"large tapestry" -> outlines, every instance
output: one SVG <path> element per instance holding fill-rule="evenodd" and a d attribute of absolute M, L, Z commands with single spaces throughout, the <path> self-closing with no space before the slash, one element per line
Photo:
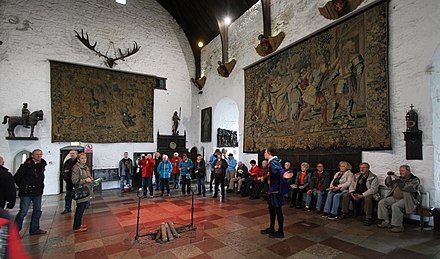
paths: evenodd
<path fill-rule="evenodd" d="M 244 152 L 258 152 L 269 146 L 279 149 L 311 149 L 360 148 L 366 150 L 391 148 L 391 137 L 389 120 L 387 62 L 387 2 L 382 2 L 325 30 L 320 31 L 285 50 L 257 64 L 245 69 L 245 107 Z"/>
<path fill-rule="evenodd" d="M 156 82 L 155 77 L 112 70 L 51 61 L 51 89 L 52 121 L 52 142 L 68 142 L 75 141 L 101 143 L 130 142 L 153 142 L 153 93 Z"/>

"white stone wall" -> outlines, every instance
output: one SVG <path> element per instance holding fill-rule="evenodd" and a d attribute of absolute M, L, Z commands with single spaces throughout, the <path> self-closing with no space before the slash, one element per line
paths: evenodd
<path fill-rule="evenodd" d="M 40 141 L 5 141 L 6 126 L 2 124 L 0 134 L 0 154 L 6 158 L 6 167 L 12 168 L 13 158 L 19 151 L 41 148 L 48 163 L 45 194 L 58 193 L 59 149 L 70 143 L 51 143 L 50 84 L 49 59 L 104 67 L 103 61 L 82 45 L 74 36 L 73 30 L 86 29 L 92 41 L 98 41 L 97 49 L 105 51 L 109 46 L 109 41 L 113 41 L 116 47 L 127 48 L 135 39 L 142 47 L 140 52 L 123 62 L 119 62 L 115 69 L 166 77 L 168 91 L 155 90 L 154 132 L 171 133 L 171 114 L 182 106 L 182 122 L 179 131 L 187 130 L 188 148 L 195 146 L 204 148 L 206 158 L 211 155 L 216 145 L 214 128 L 211 143 L 200 143 L 200 110 L 207 107 L 213 107 L 213 116 L 217 105 L 223 97 L 229 97 L 237 104 L 239 112 L 239 139 L 241 147 L 244 116 L 244 77 L 243 68 L 261 59 L 254 49 L 258 43 L 257 36 L 263 31 L 261 6 L 259 2 L 229 26 L 229 56 L 237 60 L 236 67 L 228 79 L 217 75 L 217 61 L 221 59 L 221 45 L 219 36 L 202 48 L 202 72 L 208 78 L 202 94 L 188 82 L 193 75 L 194 62 L 190 46 L 183 32 L 169 14 L 154 0 L 130 0 L 125 7 L 110 0 L 56 0 L 50 1 L 0 0 L 0 40 L 4 42 L 0 47 L 0 90 L 2 97 L 0 104 L 0 115 L 19 115 L 22 102 L 28 102 L 31 110 L 44 109 L 46 119 L 37 126 L 36 133 Z M 438 182 L 440 173 L 439 138 L 438 72 L 439 56 L 434 54 L 440 41 L 439 0 L 390 0 L 389 71 L 390 105 L 393 151 L 363 152 L 363 159 L 371 164 L 372 171 L 382 175 L 388 170 L 398 170 L 398 165 L 407 163 L 422 180 L 423 184 L 431 193 L 436 205 L 440 205 L 440 196 Z M 272 0 L 272 27 L 273 35 L 283 30 L 287 35 L 280 48 L 287 46 L 332 22 L 319 15 L 317 8 L 324 4 L 325 0 Z M 419 114 L 419 126 L 423 132 L 423 145 L 424 159 L 420 161 L 405 161 L 405 144 L 402 133 L 405 129 L 404 116 L 412 102 Z M 123 152 L 153 151 L 157 143 L 94 144 L 94 168 L 115 167 Z M 240 147 L 238 156 L 244 161 L 257 158 L 255 154 L 243 154 Z M 29 30 L 21 30 L 24 19 L 31 21 Z M 366 0 L 361 6 L 369 5 L 374 0 Z M 26 130 L 18 129 L 17 134 L 27 134 Z M 435 65 L 432 73 L 429 65 Z"/>
<path fill-rule="evenodd" d="M 45 194 L 58 193 L 58 177 L 60 164 L 59 149 L 71 143 L 51 143 L 50 73 L 48 60 L 57 60 L 101 67 L 105 67 L 103 60 L 82 45 L 74 36 L 74 31 L 83 29 L 89 33 L 91 41 L 98 41 L 97 49 L 104 53 L 108 50 L 110 41 L 114 42 L 114 48 L 127 48 L 135 40 L 141 47 L 140 52 L 122 61 L 113 69 L 159 76 L 167 78 L 167 91 L 155 90 L 154 107 L 154 140 L 159 129 L 162 134 L 171 134 L 172 113 L 182 107 L 182 123 L 179 129 L 182 133 L 189 125 L 192 98 L 190 80 L 195 70 L 192 51 L 185 35 L 170 14 L 154 0 L 129 0 L 126 5 L 117 4 L 114 0 L 56 0 L 50 1 L 0 0 L 0 40 L 4 42 L 0 47 L 0 90 L 2 97 L 0 104 L 0 115 L 20 115 L 22 102 L 28 102 L 30 111 L 41 109 L 45 112 L 45 119 L 37 125 L 35 135 L 39 137 L 38 141 L 6 141 L 6 125 L 1 125 L 0 136 L 0 155 L 5 157 L 7 167 L 13 169 L 13 157 L 23 149 L 30 150 L 41 148 L 48 163 L 46 174 L 46 182 Z M 157 148 L 155 143 L 94 144 L 94 168 L 115 168 L 124 151 L 132 152 L 153 151 Z M 30 21 L 30 28 L 22 31 L 24 19 Z M 18 127 L 16 134 L 24 136 L 29 132 Z"/>
<path fill-rule="evenodd" d="M 440 28 L 439 9 L 439 0 L 427 0 L 422 2 L 415 0 L 391 0 L 389 6 L 389 66 L 390 110 L 392 133 L 392 151 L 385 151 L 363 152 L 363 160 L 370 163 L 372 171 L 382 176 L 389 170 L 397 171 L 400 164 L 409 164 L 412 168 L 413 172 L 420 177 L 426 190 L 430 191 L 432 198 L 436 205 L 440 205 L 440 193 L 435 191 L 434 182 L 438 177 L 434 178 L 434 153 L 432 133 L 433 107 L 438 109 L 438 104 L 434 107 L 431 100 L 438 100 L 431 97 L 432 79 L 431 73 L 424 72 L 429 64 L 439 43 Z M 243 68 L 261 59 L 254 49 L 258 43 L 257 36 L 263 31 L 261 6 L 259 2 L 241 17 L 232 23 L 229 28 L 229 58 L 237 58 L 237 63 L 235 68 L 228 78 L 222 78 L 216 73 L 217 61 L 221 59 L 221 50 L 220 37 L 216 38 L 202 49 L 202 73 L 208 77 L 202 95 L 193 90 L 193 95 L 201 109 L 210 106 L 214 109 L 221 98 L 227 95 L 237 103 L 239 110 L 239 138 L 241 147 L 244 121 L 244 75 Z M 273 34 L 283 31 L 287 34 L 280 48 L 286 47 L 332 22 L 319 15 L 318 8 L 326 2 L 322 0 L 302 0 L 298 1 L 284 0 L 272 0 L 272 30 Z M 419 116 L 419 126 L 423 133 L 423 160 L 417 160 L 407 161 L 405 157 L 405 144 L 402 133 L 405 129 L 405 116 L 410 104 L 414 104 Z M 207 151 L 213 149 L 214 142 L 209 145 L 205 142 L 203 145 Z M 247 160 L 257 157 L 255 155 L 240 154 Z M 375 1 L 367 0 L 361 6 L 365 6 Z M 197 123 L 192 124 L 198 129 L 200 124 L 199 118 Z M 436 110 L 435 115 L 437 119 L 440 111 Z M 437 165 L 440 159 L 437 152 Z"/>
<path fill-rule="evenodd" d="M 432 73 L 432 107 L 433 111 L 432 118 L 432 133 L 434 148 L 434 173 L 433 184 L 436 190 L 435 201 L 436 205 L 440 203 L 440 192 L 439 194 L 440 186 L 440 44 L 436 51 L 432 61 L 432 66 L 428 66 L 426 70 L 428 73 Z"/>

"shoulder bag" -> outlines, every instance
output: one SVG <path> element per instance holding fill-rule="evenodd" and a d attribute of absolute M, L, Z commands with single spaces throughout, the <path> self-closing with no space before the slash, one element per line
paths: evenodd
<path fill-rule="evenodd" d="M 74 195 L 74 200 L 79 200 L 87 197 L 91 195 L 90 190 L 88 186 L 83 184 L 78 185 L 80 186 L 75 186 Z M 79 181 L 81 180 L 82 172 L 81 168 L 80 170 L 80 177 Z"/>

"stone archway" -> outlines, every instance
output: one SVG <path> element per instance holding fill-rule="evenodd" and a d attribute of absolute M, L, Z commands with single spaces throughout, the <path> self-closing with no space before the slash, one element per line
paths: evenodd
<path fill-rule="evenodd" d="M 196 159 L 198 152 L 198 148 L 194 146 L 194 147 L 191 148 L 189 152 L 188 157 L 189 158 L 194 162 L 196 161 Z"/>

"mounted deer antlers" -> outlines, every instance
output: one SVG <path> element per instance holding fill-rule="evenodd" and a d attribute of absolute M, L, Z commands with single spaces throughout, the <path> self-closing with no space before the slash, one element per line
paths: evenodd
<path fill-rule="evenodd" d="M 118 58 L 115 51 L 115 58 L 109 57 L 108 58 L 107 53 L 103 54 L 95 49 L 97 42 L 96 42 L 92 45 L 90 42 L 87 32 L 85 34 L 86 36 L 84 37 L 84 33 L 82 29 L 81 31 L 81 35 L 75 30 L 73 31 L 77 34 L 76 35 L 75 37 L 79 39 L 87 48 L 93 51 L 100 57 L 104 57 L 107 61 L 107 65 L 111 68 L 115 65 L 116 65 L 116 61 L 119 60 L 125 61 L 125 57 L 126 58 L 138 52 L 141 46 L 138 46 L 138 45 L 136 41 L 134 41 L 132 49 L 128 48 L 126 53 L 124 54 L 120 48 L 118 48 L 118 51 L 120 56 Z"/>

